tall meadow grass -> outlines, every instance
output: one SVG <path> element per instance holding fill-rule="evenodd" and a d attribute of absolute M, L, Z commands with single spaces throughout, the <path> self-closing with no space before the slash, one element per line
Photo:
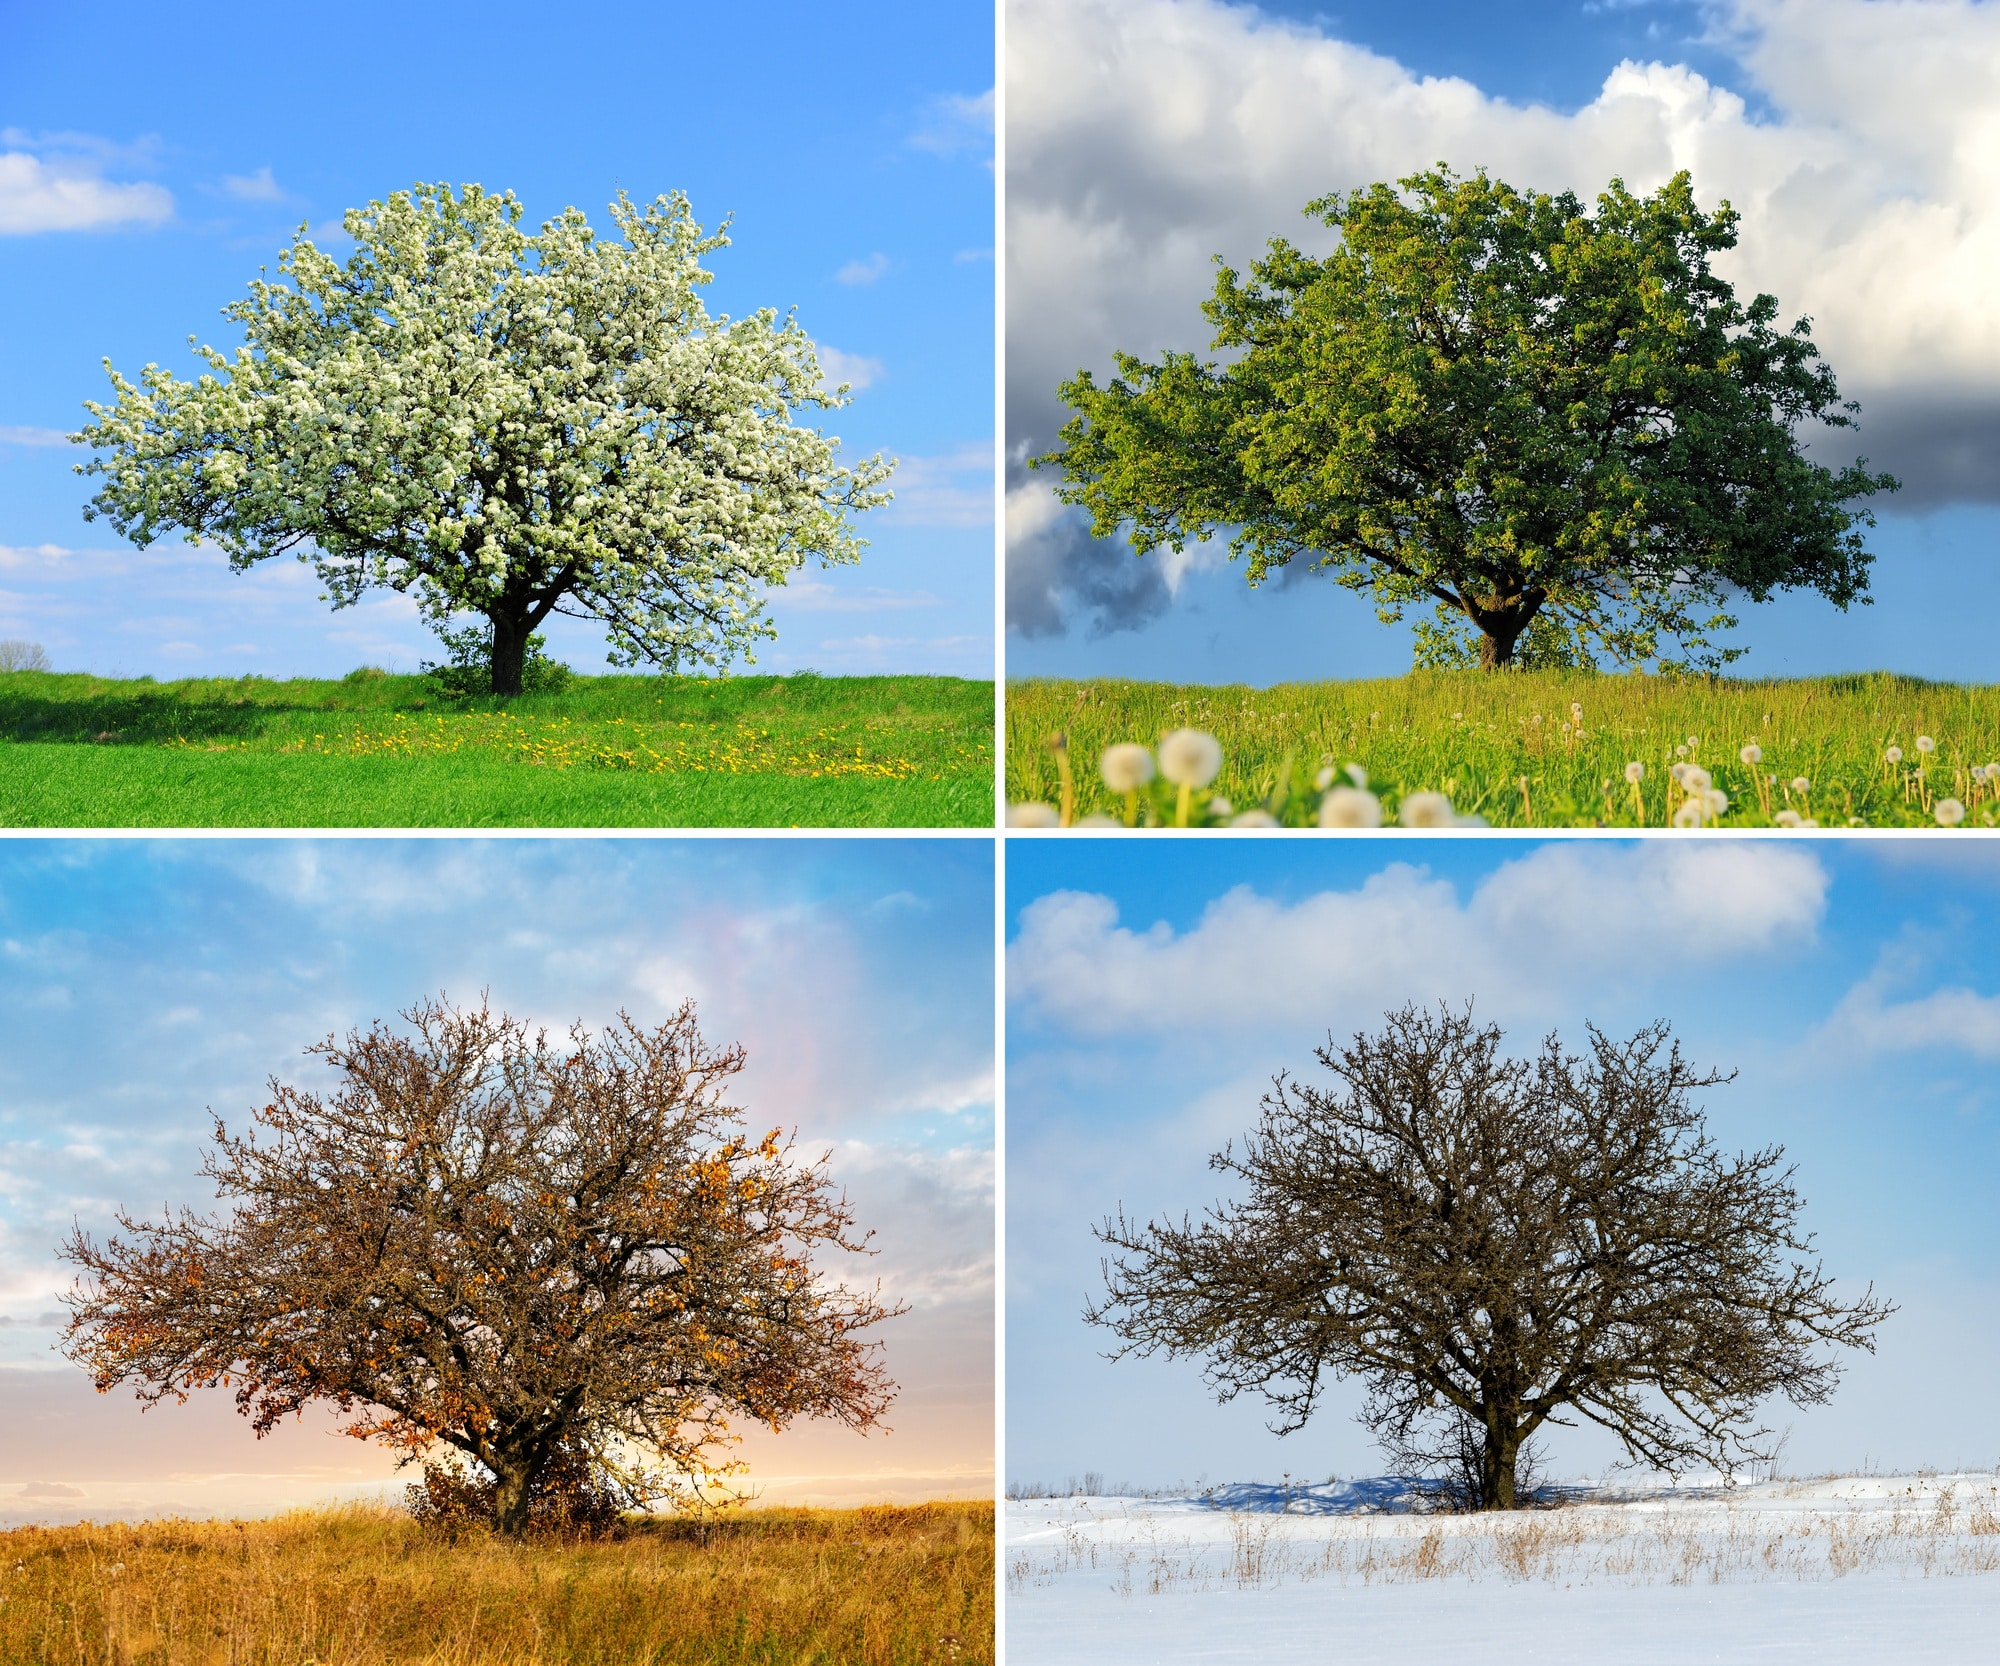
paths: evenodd
<path fill-rule="evenodd" d="M 1401 798 L 1419 792 L 1446 794 L 1457 812 L 1499 826 L 1664 826 L 1678 803 L 1668 774 L 1677 762 L 1700 765 L 1729 799 L 1720 826 L 1781 826 L 1794 817 L 1827 826 L 1938 826 L 1940 804 L 1964 806 L 1966 825 L 1992 825 L 1999 816 L 2000 713 L 2000 687 L 1938 683 L 1884 674 L 1764 681 L 1538 672 L 1419 672 L 1400 678 L 1254 688 L 1117 681 L 1016 681 L 1006 691 L 1008 802 L 1058 803 L 1063 790 L 1052 738 L 1065 736 L 1073 768 L 1075 815 L 1121 815 L 1124 806 L 1098 776 L 1097 759 L 1114 742 L 1153 744 L 1175 729 L 1205 730 L 1221 743 L 1224 764 L 1212 788 L 1239 809 L 1269 801 L 1289 776 L 1294 794 L 1324 769 L 1360 765 L 1391 822 Z"/>
<path fill-rule="evenodd" d="M 146 1523 L 17 1530 L 0 1535 L 0 1660 L 50 1666 L 662 1666 L 671 1663 L 772 1662 L 902 1666 L 993 1661 L 993 1506 L 944 1503 L 901 1508 L 755 1510 L 716 1523 L 705 1545 L 690 1523 L 647 1523 L 611 1540 L 569 1545 L 471 1538 L 447 1544 L 425 1536 L 404 1513 L 379 1506 L 297 1513 L 263 1521 Z"/>

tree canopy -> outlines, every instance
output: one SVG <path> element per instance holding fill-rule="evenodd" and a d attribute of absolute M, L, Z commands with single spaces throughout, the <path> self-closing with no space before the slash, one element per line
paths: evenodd
<path fill-rule="evenodd" d="M 142 548 L 169 530 L 216 542 L 238 569 L 286 552 L 313 563 L 336 608 L 378 585 L 411 594 L 434 628 L 469 613 L 489 623 L 494 692 L 519 693 L 528 636 L 554 611 L 603 624 L 614 664 L 721 665 L 771 634 L 763 593 L 808 559 L 851 563 L 861 551 L 847 514 L 887 502 L 880 456 L 848 468 L 836 463 L 838 441 L 793 420 L 796 412 L 846 404 L 846 387 L 824 388 L 815 346 L 793 318 L 765 309 L 735 320 L 704 310 L 702 258 L 728 243 L 726 229 L 707 236 L 678 192 L 639 208 L 621 193 L 611 212 L 623 240 L 600 238 L 574 207 L 528 234 L 513 194 L 424 184 L 344 217 L 355 252 L 341 265 L 302 233 L 279 257 L 279 281 L 260 278 L 225 313 L 246 336 L 233 358 L 201 346 L 209 371 L 188 383 L 149 363 L 136 386 L 106 364 L 116 395 L 76 437 L 100 451 L 78 471 L 105 478 L 85 517 L 104 516 Z"/>
<path fill-rule="evenodd" d="M 1835 471 L 1804 455 L 1800 425 L 1853 426 L 1854 416 L 1802 320 L 1781 331 L 1771 295 L 1743 304 L 1710 262 L 1735 244 L 1738 215 L 1727 203 L 1705 214 L 1684 172 L 1644 199 L 1614 179 L 1591 213 L 1575 195 L 1522 193 L 1481 173 L 1464 180 L 1441 168 L 1308 204 L 1340 240 L 1323 259 L 1276 238 L 1245 279 L 1225 265 L 1205 309 L 1220 361 L 1170 351 L 1156 365 L 1122 352 L 1106 385 L 1085 369 L 1060 388 L 1074 414 L 1039 465 L 1062 471 L 1058 497 L 1088 509 L 1099 538 L 1126 528 L 1137 554 L 1227 535 L 1253 586 L 1297 560 L 1372 598 L 1386 623 L 1414 605 L 1435 610 L 1418 628 L 1419 663 L 1463 662 L 1476 635 L 1480 665 L 1509 665 L 1524 634 L 1548 657 L 1713 669 L 1743 652 L 1711 637 L 1739 622 L 1722 609 L 1738 594 L 1760 602 L 1786 588 L 1814 589 L 1842 609 L 1866 598 L 1865 497 L 1898 484 L 1858 461 Z"/>
<path fill-rule="evenodd" d="M 1759 1401 L 1778 1393 L 1803 1406 L 1828 1400 L 1840 1373 L 1820 1344 L 1873 1348 L 1872 1332 L 1894 1308 L 1872 1295 L 1840 1302 L 1797 1224 L 1802 1202 L 1779 1147 L 1726 1158 L 1708 1137 L 1694 1094 L 1730 1078 L 1688 1066 L 1662 1023 L 1618 1043 L 1592 1027 L 1582 1057 L 1550 1035 L 1532 1060 L 1501 1057 L 1502 1032 L 1462 1011 L 1402 1009 L 1375 1034 L 1317 1050 L 1328 1087 L 1276 1077 L 1254 1133 L 1210 1158 L 1211 1168 L 1247 1183 L 1248 1195 L 1176 1224 L 1106 1220 L 1106 1294 L 1085 1315 L 1122 1339 L 1116 1353 L 1198 1357 L 1222 1400 L 1255 1390 L 1275 1408 L 1280 1433 L 1304 1426 L 1328 1380 L 1354 1376 L 1370 1390 L 1363 1417 L 1392 1456 L 1439 1464 L 1478 1508 L 1515 1508 L 1522 1451 L 1542 1426 L 1586 1420 L 1611 1432 L 1632 1460 L 1673 1473 L 1701 1463 L 1724 1471 L 1770 1453 L 1770 1431 L 1755 1420 Z"/>
<path fill-rule="evenodd" d="M 504 1532 L 521 1532 L 542 1488 L 585 1467 L 637 1503 L 672 1495 L 677 1475 L 705 1475 L 733 1417 L 779 1427 L 805 1416 L 872 1428 L 895 1392 L 863 1331 L 899 1311 L 816 1270 L 815 1256 L 866 1246 L 821 1159 L 800 1163 L 777 1131 L 752 1139 L 722 1093 L 745 1056 L 702 1041 L 691 1004 L 651 1031 L 625 1019 L 596 1037 L 577 1025 L 563 1047 L 506 1016 L 427 1002 L 408 1013 L 409 1035 L 382 1025 L 310 1048 L 339 1075 L 331 1097 L 274 1081 L 247 1134 L 231 1135 L 219 1117 L 202 1171 L 230 1211 L 211 1217 L 184 1210 L 156 1223 L 118 1217 L 124 1235 L 100 1244 L 77 1228 L 63 1252 L 80 1269 L 64 1344 L 104 1392 L 128 1382 L 147 1404 L 223 1384 L 260 1435 L 313 1401 L 331 1402 L 356 1438 L 382 1440 L 414 1460 L 441 1446 L 457 1450 L 488 1478 L 493 1520 Z"/>

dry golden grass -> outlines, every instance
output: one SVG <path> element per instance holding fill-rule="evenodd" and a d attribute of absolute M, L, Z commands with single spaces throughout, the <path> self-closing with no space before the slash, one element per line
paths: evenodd
<path fill-rule="evenodd" d="M 687 1524 L 646 1524 L 613 1541 L 579 1545 L 511 1544 L 482 1536 L 448 1545 L 425 1538 L 400 1511 L 360 1506 L 246 1522 L 164 1522 L 17 1530 L 0 1535 L 0 1661 L 55 1666 L 612 1666 L 718 1662 L 829 1663 L 875 1666 L 992 1662 L 994 1654 L 993 1508 L 989 1503 L 938 1503 L 906 1508 L 750 1511 L 718 1523 L 706 1547 Z"/>

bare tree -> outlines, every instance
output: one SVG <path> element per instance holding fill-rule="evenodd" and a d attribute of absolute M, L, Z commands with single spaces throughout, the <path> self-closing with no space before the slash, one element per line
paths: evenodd
<path fill-rule="evenodd" d="M 817 1252 L 865 1249 L 846 1198 L 833 1193 L 824 1158 L 800 1163 L 776 1130 L 752 1140 L 722 1093 L 745 1055 L 701 1040 L 691 1003 L 655 1030 L 621 1019 L 598 1037 L 577 1024 L 563 1047 L 507 1016 L 438 1003 L 405 1013 L 412 1035 L 379 1025 L 310 1048 L 341 1076 L 330 1098 L 275 1081 L 248 1134 L 231 1136 L 219 1117 L 202 1171 L 232 1211 L 210 1218 L 182 1209 L 157 1225 L 119 1216 L 124 1234 L 100 1246 L 78 1227 L 62 1250 L 79 1268 L 64 1345 L 104 1392 L 129 1381 L 148 1405 L 208 1385 L 228 1386 L 260 1435 L 310 1402 L 327 1401 L 350 1418 L 346 1433 L 387 1442 L 414 1460 L 443 1443 L 490 1475 L 494 1525 L 521 1533 L 543 1483 L 587 1465 L 635 1498 L 661 1497 L 677 1473 L 702 1472 L 733 1417 L 778 1427 L 803 1416 L 873 1427 L 895 1392 L 872 1345 L 855 1334 L 900 1311 L 815 1269 Z"/>
<path fill-rule="evenodd" d="M 1501 1031 L 1475 1025 L 1469 1009 L 1391 1013 L 1380 1033 L 1316 1050 L 1334 1083 L 1322 1089 L 1277 1076 L 1254 1133 L 1210 1158 L 1211 1168 L 1249 1183 L 1247 1200 L 1214 1204 L 1202 1220 L 1140 1226 L 1120 1215 L 1097 1230 L 1116 1255 L 1104 1264 L 1107 1294 L 1084 1314 L 1119 1335 L 1122 1355 L 1199 1356 L 1221 1400 L 1255 1389 L 1276 1408 L 1280 1434 L 1304 1425 L 1326 1380 L 1357 1376 L 1370 1391 L 1362 1417 L 1390 1451 L 1454 1453 L 1465 1430 L 1477 1436 L 1477 1507 L 1515 1508 L 1522 1446 L 1543 1426 L 1583 1418 L 1612 1432 L 1632 1460 L 1673 1473 L 1704 1463 L 1723 1471 L 1767 1456 L 1772 1432 L 1755 1422 L 1758 1402 L 1777 1393 L 1802 1406 L 1828 1400 L 1839 1374 L 1819 1344 L 1865 1347 L 1894 1306 L 1866 1291 L 1858 1302 L 1838 1302 L 1797 1223 L 1802 1204 L 1780 1146 L 1725 1159 L 1708 1137 L 1694 1094 L 1733 1078 L 1690 1068 L 1661 1022 L 1618 1044 L 1591 1026 L 1588 1056 L 1571 1055 L 1552 1033 L 1532 1061 L 1501 1058 Z"/>

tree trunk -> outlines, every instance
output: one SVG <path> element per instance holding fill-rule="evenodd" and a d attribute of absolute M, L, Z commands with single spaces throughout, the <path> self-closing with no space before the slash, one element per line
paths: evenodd
<path fill-rule="evenodd" d="M 1512 664 L 1518 634 L 1498 635 L 1489 628 L 1481 638 L 1480 665 L 1482 670 L 1489 671 L 1506 668 Z"/>
<path fill-rule="evenodd" d="M 1512 1510 L 1517 1508 L 1516 1474 L 1521 1442 L 1517 1432 L 1506 1428 L 1496 1429 L 1489 1424 L 1481 1455 L 1480 1498 L 1479 1508 L 1483 1510 Z"/>
<path fill-rule="evenodd" d="M 1481 670 L 1494 671 L 1512 665 L 1518 639 L 1525 633 L 1546 597 L 1546 591 L 1529 587 L 1495 594 L 1484 602 L 1467 600 L 1463 609 L 1482 634 L 1480 660 Z"/>
<path fill-rule="evenodd" d="M 518 1464 L 495 1472 L 494 1525 L 501 1534 L 510 1538 L 518 1538 L 526 1531 L 533 1494 L 533 1474 L 528 1464 Z"/>
<path fill-rule="evenodd" d="M 496 695 L 511 696 L 522 694 L 527 641 L 531 629 L 524 617 L 494 613 L 489 616 L 492 626 L 491 671 L 492 692 Z"/>

